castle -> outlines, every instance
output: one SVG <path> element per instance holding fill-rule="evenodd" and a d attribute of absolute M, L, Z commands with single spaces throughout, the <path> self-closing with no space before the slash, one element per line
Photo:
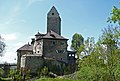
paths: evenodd
<path fill-rule="evenodd" d="M 35 38 L 32 38 L 31 44 L 26 44 L 17 50 L 17 68 L 19 69 L 26 70 L 24 69 L 29 68 L 31 72 L 32 73 L 36 73 L 38 69 L 44 66 L 47 66 L 51 72 L 52 71 L 54 73 L 59 74 L 59 75 L 63 73 L 63 70 L 60 70 L 60 72 L 56 72 L 55 69 L 58 68 L 62 68 L 67 65 L 74 64 L 75 64 L 76 59 L 75 58 L 75 52 L 69 51 L 67 51 L 68 44 L 67 43 L 68 39 L 62 36 L 61 35 L 61 19 L 58 12 L 54 6 L 53 6 L 49 12 L 48 11 L 47 18 L 47 32 L 46 34 L 42 34 L 38 32 L 39 33 L 35 34 Z"/>

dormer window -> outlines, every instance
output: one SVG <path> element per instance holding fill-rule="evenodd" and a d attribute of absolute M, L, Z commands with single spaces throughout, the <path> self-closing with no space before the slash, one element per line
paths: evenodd
<path fill-rule="evenodd" d="M 54 13 L 51 14 L 54 15 Z"/>

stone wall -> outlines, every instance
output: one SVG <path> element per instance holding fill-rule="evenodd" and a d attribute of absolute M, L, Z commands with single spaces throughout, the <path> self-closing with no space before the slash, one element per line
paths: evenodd
<path fill-rule="evenodd" d="M 21 67 L 22 68 L 30 69 L 31 74 L 32 73 L 36 73 L 38 68 L 40 68 L 43 64 L 43 59 L 38 55 L 24 55 L 21 57 L 26 59 L 24 60 L 22 60 Z"/>
<path fill-rule="evenodd" d="M 22 55 L 28 54 L 32 54 L 32 52 L 30 51 L 18 51 L 17 54 L 17 69 L 20 69 L 21 59 Z"/>
<path fill-rule="evenodd" d="M 44 40 L 43 44 L 44 42 L 43 47 L 43 55 L 46 57 L 52 58 L 58 60 L 62 61 L 67 63 L 67 55 L 68 57 L 67 52 L 67 40 L 58 40 L 46 39 L 42 39 Z"/>
<path fill-rule="evenodd" d="M 41 56 L 37 55 L 24 55 L 21 57 L 26 59 L 22 60 L 21 64 L 21 68 L 29 69 L 32 74 L 37 74 L 39 71 L 39 69 L 45 66 L 47 66 L 50 72 L 52 72 L 59 75 L 62 75 L 64 71 L 63 70 L 63 66 L 65 63 L 58 61 L 54 59 L 48 58 L 42 58 Z"/>
<path fill-rule="evenodd" d="M 49 18 L 48 16 L 47 21 L 47 32 L 51 32 L 49 31 L 51 30 L 55 32 L 60 35 L 61 35 L 61 20 L 59 16 L 58 18 L 54 17 L 50 18 L 52 17 Z"/>

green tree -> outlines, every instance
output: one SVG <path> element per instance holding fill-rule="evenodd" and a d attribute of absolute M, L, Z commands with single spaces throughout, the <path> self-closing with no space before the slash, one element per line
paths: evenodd
<path fill-rule="evenodd" d="M 99 40 L 96 44 L 93 41 L 93 46 L 91 46 L 89 47 L 89 43 L 90 44 L 88 40 L 87 39 L 86 47 L 84 46 L 85 50 L 87 48 L 88 50 L 88 46 L 90 49 L 89 50 L 88 53 L 91 53 L 86 56 L 84 56 L 80 61 L 79 59 L 79 63 L 78 67 L 79 66 L 78 70 L 75 75 L 76 80 L 77 79 L 88 81 L 118 81 L 120 80 L 119 76 L 120 77 L 120 48 L 120 39 L 119 41 L 120 35 L 120 31 L 119 27 L 107 27 L 109 28 L 105 28 L 102 32 L 103 32 L 102 35 Z M 91 52 L 89 52 L 89 51 L 93 51 Z"/>
<path fill-rule="evenodd" d="M 119 56 L 120 50 L 119 52 L 120 48 L 120 45 L 119 47 L 120 42 L 119 37 L 120 39 L 120 28 L 118 27 L 108 27 L 108 29 L 104 29 L 103 31 L 103 35 L 101 37 L 100 41 L 102 45 L 106 46 L 106 50 L 104 51 L 107 51 L 101 54 L 102 56 L 103 58 L 104 56 L 104 61 L 106 61 L 106 64 L 107 70 L 109 74 L 109 76 L 108 76 L 110 80 L 115 81 L 116 81 L 120 78 L 118 78 L 119 74 L 118 76 L 119 72 L 118 73 L 119 68 L 117 67 L 120 67 L 118 63 L 119 61 L 120 63 L 119 57 L 120 59 L 120 54 Z"/>
<path fill-rule="evenodd" d="M 85 39 L 84 47 L 83 51 L 84 51 L 85 56 L 88 55 L 90 55 L 94 50 L 95 44 L 94 37 L 88 37 L 86 41 Z"/>
<path fill-rule="evenodd" d="M 108 21 L 107 22 L 113 23 L 111 22 L 115 23 L 118 23 L 120 26 L 120 8 L 118 8 L 115 6 L 114 6 L 111 13 L 111 17 L 108 17 Z M 120 4 L 120 3 L 119 2 L 119 4 Z"/>
<path fill-rule="evenodd" d="M 48 74 L 49 72 L 47 67 L 45 65 L 41 70 L 41 76 L 45 77 L 49 75 Z"/>
<path fill-rule="evenodd" d="M 72 38 L 72 42 L 71 49 L 75 51 L 77 51 L 82 44 L 84 43 L 84 39 L 81 34 L 75 33 Z"/>
<path fill-rule="evenodd" d="M 4 73 L 4 71 L 1 67 L 0 70 L 0 80 L 2 76 Z"/>

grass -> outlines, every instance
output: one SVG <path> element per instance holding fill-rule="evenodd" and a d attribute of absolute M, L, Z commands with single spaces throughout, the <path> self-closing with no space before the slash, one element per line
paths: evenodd
<path fill-rule="evenodd" d="M 61 78 L 41 78 L 36 80 L 37 81 L 81 81 L 79 80 L 73 80 Z"/>
<path fill-rule="evenodd" d="M 9 78 L 0 78 L 0 81 L 11 81 L 13 79 Z"/>

